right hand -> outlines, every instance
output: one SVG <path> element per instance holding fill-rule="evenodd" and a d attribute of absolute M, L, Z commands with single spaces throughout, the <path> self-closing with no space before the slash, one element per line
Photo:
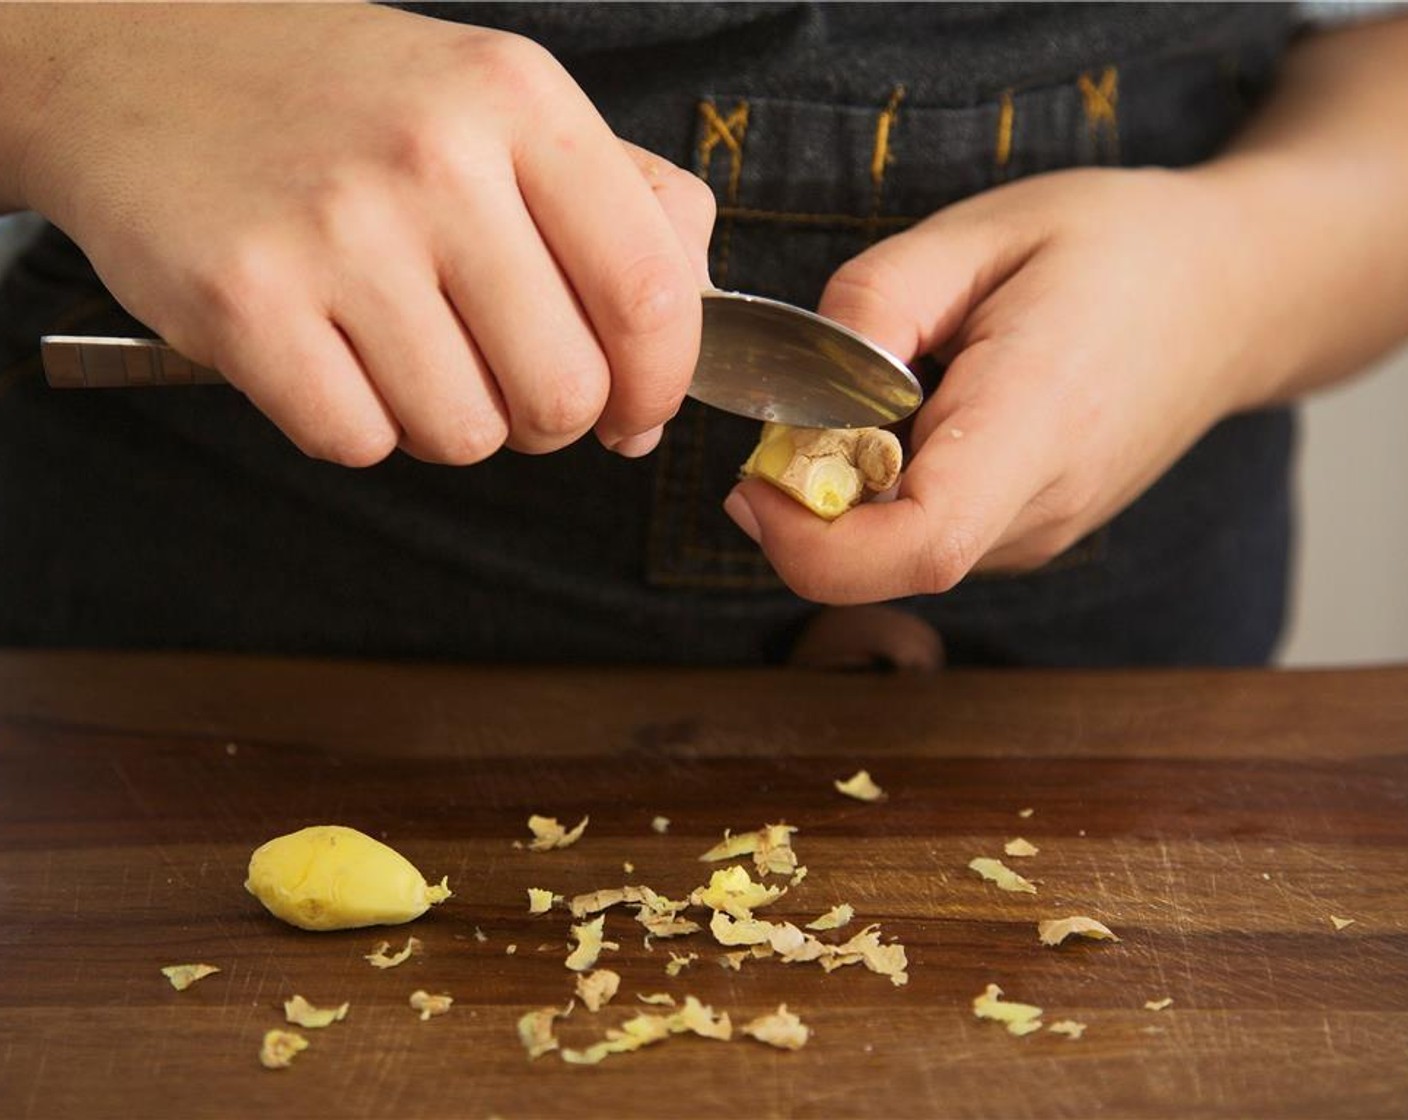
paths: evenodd
<path fill-rule="evenodd" d="M 648 452 L 681 402 L 697 358 L 713 197 L 697 177 L 617 139 L 568 75 L 544 50 L 524 38 L 371 7 L 328 5 L 127 8 L 51 9 L 56 44 L 78 43 L 33 132 L 20 170 L 23 198 L 75 238 L 119 302 L 189 358 L 219 369 L 309 455 L 349 465 L 376 463 L 398 446 L 425 460 L 462 465 L 484 459 L 503 445 L 534 454 L 558 449 L 589 431 L 624 455 Z"/>

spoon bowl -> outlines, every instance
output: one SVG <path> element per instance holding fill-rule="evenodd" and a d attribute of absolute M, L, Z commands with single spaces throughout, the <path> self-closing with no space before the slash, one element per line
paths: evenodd
<path fill-rule="evenodd" d="M 912 413 L 922 401 L 922 388 L 903 362 L 850 329 L 814 313 L 780 301 L 741 293 L 710 291 L 703 293 L 703 327 L 700 357 L 687 395 L 728 412 L 761 420 L 814 428 L 855 428 L 895 423 Z"/>

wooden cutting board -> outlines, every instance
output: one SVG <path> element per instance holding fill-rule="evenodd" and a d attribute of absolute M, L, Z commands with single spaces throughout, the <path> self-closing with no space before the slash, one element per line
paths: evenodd
<path fill-rule="evenodd" d="M 1408 1109 L 1408 668 L 1338 672 L 1001 673 L 882 677 L 781 672 L 544 671 L 234 659 L 0 654 L 0 1117 L 497 1116 L 1207 1116 L 1402 1117 Z M 723 835 L 783 820 L 799 828 L 793 843 L 809 875 L 762 916 L 804 922 L 845 901 L 857 919 L 837 940 L 873 921 L 908 948 L 908 984 L 863 970 L 756 960 L 727 971 L 707 935 L 646 944 L 627 910 L 609 912 L 606 933 L 622 947 L 601 960 L 624 978 L 617 1001 L 594 1016 L 579 1006 L 558 1027 L 564 1046 L 584 1046 L 639 1009 L 636 993 L 693 994 L 739 1024 L 784 1002 L 815 1032 L 801 1052 L 682 1036 L 589 1069 L 525 1055 L 514 1029 L 522 1012 L 570 998 L 568 913 L 527 914 L 527 886 L 564 894 L 641 882 L 677 898 L 708 877 L 697 857 Z M 265 839 L 315 822 L 351 824 L 392 843 L 434 880 L 447 874 L 456 896 L 411 927 L 310 935 L 275 922 L 242 888 L 248 853 Z M 320 1004 L 351 1002 L 347 1021 L 306 1033 L 312 1044 L 287 1071 L 261 1069 L 258 1045 L 294 992 Z M 971 1013 L 986 984 L 1087 1028 L 1077 1041 L 1044 1030 L 1019 1038 Z M 1077 913 L 1104 920 L 1123 940 L 1041 947 L 1035 922 Z M 542 854 L 519 849 L 531 812 L 591 823 L 575 847 Z M 1039 886 L 1036 895 L 1004 893 L 966 868 L 979 855 L 1000 857 Z M 414 932 L 424 950 L 397 969 L 375 971 L 363 954 Z M 870 805 L 842 797 L 831 784 L 866 766 L 889 796 Z M 159 968 L 199 960 L 222 969 L 183 993 L 170 989 Z M 407 1003 L 416 988 L 454 995 L 448 1015 L 422 1023 Z M 1003 857 L 1003 843 L 1021 835 L 1041 850 L 1028 859 Z M 672 950 L 700 958 L 673 979 L 664 971 Z"/>

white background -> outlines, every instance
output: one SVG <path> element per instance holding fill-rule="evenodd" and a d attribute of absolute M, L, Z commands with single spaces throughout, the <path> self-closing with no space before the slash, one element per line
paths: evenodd
<path fill-rule="evenodd" d="M 1302 409 L 1302 448 L 1298 484 L 1302 524 L 1290 628 L 1282 653 L 1282 662 L 1293 665 L 1364 663 L 1408 660 L 1408 414 L 1408 346 L 1351 383 L 1311 398 Z"/>

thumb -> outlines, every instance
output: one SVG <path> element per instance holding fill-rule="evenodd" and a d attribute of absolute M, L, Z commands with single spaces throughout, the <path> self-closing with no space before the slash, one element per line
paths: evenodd
<path fill-rule="evenodd" d="M 821 297 L 817 312 L 845 325 L 907 362 L 936 349 L 954 334 L 972 310 L 1022 266 L 1039 245 L 1039 237 L 1007 215 L 1000 190 L 948 207 L 908 230 L 884 239 L 842 265 L 831 277 Z"/>
<path fill-rule="evenodd" d="M 1063 445 L 1063 429 L 1044 395 L 1029 391 L 1030 378 L 1013 374 L 1040 367 L 1036 358 L 1010 345 L 967 349 L 951 366 L 948 375 L 969 388 L 947 396 L 943 390 L 924 405 L 915 429 L 928 432 L 907 466 L 894 501 L 861 504 L 833 521 L 824 521 L 760 478 L 740 481 L 723 504 L 726 512 L 760 547 L 781 579 L 801 597 L 830 604 L 872 603 L 909 595 L 941 593 L 953 587 L 998 543 L 1022 510 L 1051 482 L 1053 453 Z"/>

